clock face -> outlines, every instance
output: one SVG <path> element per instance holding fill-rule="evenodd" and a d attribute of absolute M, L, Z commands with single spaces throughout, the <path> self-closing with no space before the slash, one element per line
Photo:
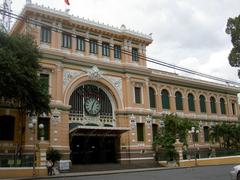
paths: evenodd
<path fill-rule="evenodd" d="M 101 106 L 99 102 L 96 98 L 92 97 L 89 98 L 88 98 L 85 100 L 85 104 L 84 104 L 86 112 L 91 115 L 95 115 L 98 114 L 101 108 Z"/>

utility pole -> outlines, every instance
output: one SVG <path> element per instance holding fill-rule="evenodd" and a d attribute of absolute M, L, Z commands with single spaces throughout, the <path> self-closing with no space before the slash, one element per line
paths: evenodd
<path fill-rule="evenodd" d="M 11 7 L 12 1 L 10 0 L 3 0 L 3 2 L 0 6 L 0 29 L 5 30 L 3 31 L 8 32 L 10 31 L 11 19 L 11 15 L 10 13 L 12 12 Z"/>

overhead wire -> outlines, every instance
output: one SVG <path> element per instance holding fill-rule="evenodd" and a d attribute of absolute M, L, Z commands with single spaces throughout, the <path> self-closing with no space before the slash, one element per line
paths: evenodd
<path fill-rule="evenodd" d="M 196 71 L 178 66 L 153 58 L 152 58 L 138 54 L 138 58 L 145 61 L 169 68 L 180 71 L 186 73 L 202 77 L 220 82 L 227 83 L 228 85 L 230 84 L 240 86 L 240 83 L 233 81 L 206 74 Z M 1 15 L 3 13 L 7 16 L 9 16 L 17 20 L 21 20 L 26 22 L 27 24 L 31 24 L 37 26 L 45 26 L 50 27 L 52 31 L 60 33 L 65 32 L 71 34 L 71 37 L 75 38 L 80 35 L 77 34 L 72 32 L 68 32 L 68 30 L 55 26 L 42 22 L 36 20 L 27 16 L 18 15 L 14 13 L 10 12 L 7 11 L 1 8 L 0 7 L 0 11 Z M 128 55 L 132 55 L 133 54 L 129 51 L 121 48 L 121 53 Z M 86 38 L 84 39 L 89 41 L 92 38 Z M 102 46 L 102 44 L 98 43 L 97 42 L 97 46 Z M 111 47 L 108 48 L 113 50 L 113 47 L 109 46 Z"/>

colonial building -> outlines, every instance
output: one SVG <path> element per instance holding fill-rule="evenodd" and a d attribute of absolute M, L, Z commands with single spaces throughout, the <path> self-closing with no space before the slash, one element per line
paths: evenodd
<path fill-rule="evenodd" d="M 33 4 L 27 4 L 22 11 L 19 18 L 13 26 L 11 33 L 23 33 L 28 32 L 34 36 L 42 54 L 42 58 L 40 62 L 42 69 L 40 76 L 48 85 L 48 89 L 51 96 L 51 103 L 52 113 L 48 115 L 44 114 L 38 117 L 38 124 L 44 124 L 43 130 L 36 126 L 35 132 L 44 131 L 40 133 L 34 133 L 28 126 L 32 118 L 26 117 L 23 126 L 19 125 L 20 119 L 17 109 L 9 102 L 0 108 L 0 153 L 14 154 L 20 143 L 25 154 L 31 154 L 35 144 L 39 142 L 40 150 L 44 151 L 48 146 L 61 150 L 64 154 L 64 159 L 71 159 L 73 163 L 104 163 L 113 162 L 126 163 L 130 161 L 138 163 L 152 161 L 154 160 L 154 152 L 152 146 L 154 133 L 160 126 L 161 115 L 165 113 L 175 113 L 182 117 L 186 117 L 199 122 L 200 126 L 199 140 L 196 145 L 202 148 L 210 147 L 208 140 L 208 130 L 211 125 L 222 122 L 237 122 L 239 113 L 237 98 L 239 91 L 237 87 L 200 80 L 146 67 L 146 47 L 152 43 L 151 36 L 129 30 L 123 25 L 118 28 L 70 15 L 66 12 L 56 10 Z M 189 138 L 190 148 L 192 144 L 191 138 Z"/>

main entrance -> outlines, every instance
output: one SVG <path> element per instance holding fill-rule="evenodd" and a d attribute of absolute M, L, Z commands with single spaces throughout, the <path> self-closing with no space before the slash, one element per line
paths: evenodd
<path fill-rule="evenodd" d="M 83 84 L 76 89 L 71 95 L 69 105 L 71 105 L 69 116 L 70 141 L 71 155 L 71 159 L 73 164 L 94 164 L 109 163 L 113 163 L 117 162 L 117 155 L 120 150 L 120 134 L 129 130 L 129 128 L 123 127 L 116 127 L 117 123 L 115 118 L 115 114 L 116 104 L 110 92 L 103 88 L 92 84 Z"/>
<path fill-rule="evenodd" d="M 92 136 L 74 136 L 72 139 L 71 147 L 72 155 L 71 153 L 72 163 L 75 164 L 90 164 L 111 163 L 115 163 L 116 161 L 116 137 L 93 136 Z"/>

